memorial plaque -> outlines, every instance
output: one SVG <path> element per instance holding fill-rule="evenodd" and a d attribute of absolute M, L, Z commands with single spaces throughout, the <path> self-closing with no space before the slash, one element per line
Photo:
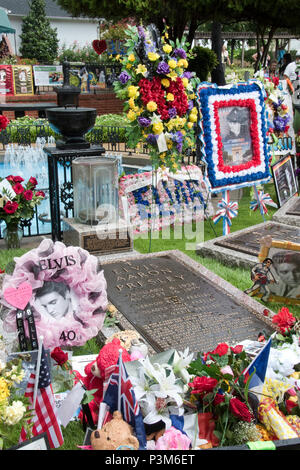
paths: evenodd
<path fill-rule="evenodd" d="M 172 348 L 182 351 L 187 347 L 193 352 L 213 350 L 220 341 L 235 344 L 245 339 L 257 340 L 258 333 L 263 330 L 271 332 L 270 324 L 266 321 L 262 315 L 255 314 L 243 301 L 239 301 L 222 288 L 222 281 L 219 277 L 219 286 L 191 266 L 193 261 L 189 264 L 183 263 L 180 259 L 170 255 L 164 254 L 123 261 L 102 264 L 107 282 L 108 299 L 153 348 L 157 353 Z M 247 297 L 241 292 L 241 298 Z"/>
<path fill-rule="evenodd" d="M 291 215 L 300 216 L 300 198 L 298 198 L 294 204 L 292 206 L 286 213 L 287 215 Z"/>
<path fill-rule="evenodd" d="M 221 247 L 251 255 L 257 258 L 260 251 L 260 239 L 266 236 L 271 236 L 275 240 L 280 240 L 289 241 L 295 243 L 299 243 L 300 239 L 300 228 L 270 222 L 257 226 L 253 226 L 253 230 L 248 230 L 244 232 L 239 232 L 235 235 L 231 235 L 220 240 L 216 240 L 214 244 Z"/>

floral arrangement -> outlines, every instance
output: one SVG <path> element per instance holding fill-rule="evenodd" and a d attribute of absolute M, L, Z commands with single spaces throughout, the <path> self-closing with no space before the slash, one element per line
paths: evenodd
<path fill-rule="evenodd" d="M 189 383 L 190 391 L 190 401 L 197 404 L 198 410 L 203 413 L 204 423 L 199 429 L 200 437 L 208 440 L 212 446 L 219 446 L 230 445 L 232 434 L 237 424 L 242 421 L 254 425 L 254 415 L 248 401 L 247 388 L 247 382 L 243 376 L 243 372 L 250 363 L 251 359 L 246 353 L 241 345 L 235 347 L 231 347 L 226 343 L 219 343 L 214 350 L 206 353 L 201 357 L 190 364 L 188 370 L 195 378 Z M 214 424 L 210 426 L 210 433 L 207 432 L 209 420 Z"/>
<path fill-rule="evenodd" d="M 140 145 L 145 145 L 149 148 L 152 161 L 154 167 L 170 168 L 175 173 L 185 151 L 195 149 L 195 124 L 198 118 L 194 89 L 197 79 L 187 70 L 189 54 L 188 49 L 189 43 L 168 41 L 167 28 L 161 37 L 153 24 L 146 28 L 142 26 L 130 27 L 126 30 L 126 40 L 127 53 L 120 61 L 122 65 L 122 71 L 114 85 L 115 91 L 118 97 L 125 101 L 124 109 L 131 124 L 128 133 L 128 146 L 134 148 Z"/>
<path fill-rule="evenodd" d="M 187 384 L 189 380 L 189 375 L 187 371 L 187 367 L 191 361 L 193 356 L 187 348 L 184 352 L 175 352 L 167 363 L 152 362 L 148 357 L 139 359 L 139 363 L 138 372 L 136 377 L 130 377 L 136 397 L 142 412 L 143 420 L 146 425 L 150 425 L 162 421 L 169 429 L 172 423 L 171 418 L 172 413 L 181 417 L 184 413 L 183 400 L 184 395 L 187 390 Z"/>
<path fill-rule="evenodd" d="M 201 127 L 200 136 L 202 147 L 203 160 L 206 161 L 208 177 L 213 188 L 223 189 L 228 188 L 234 189 L 247 185 L 266 182 L 270 179 L 269 168 L 269 162 L 270 158 L 268 145 L 265 108 L 264 98 L 261 85 L 256 81 L 233 84 L 231 87 L 220 87 L 208 84 L 199 84 L 197 91 L 197 96 L 202 116 L 200 123 Z M 223 153 L 223 143 L 222 134 L 223 130 L 220 125 L 220 112 L 232 107 L 241 110 L 249 110 L 249 129 L 251 140 L 252 155 L 250 160 L 246 160 L 239 164 L 229 164 L 225 159 Z"/>
<path fill-rule="evenodd" d="M 25 373 L 22 367 L 22 363 L 21 359 L 14 360 L 7 362 L 0 361 L 0 449 L 6 449 L 18 443 L 19 435 L 23 426 L 30 434 L 30 425 L 27 423 L 32 413 L 28 411 L 29 402 L 28 399 L 17 392 L 17 386 L 23 379 Z M 2 340 L 0 337 L 0 343 Z"/>
<path fill-rule="evenodd" d="M 7 225 L 17 225 L 22 220 L 27 220 L 33 218 L 35 207 L 42 201 L 45 196 L 44 192 L 36 189 L 38 183 L 35 177 L 30 177 L 26 184 L 21 176 L 10 175 L 5 178 L 1 178 L 0 182 L 6 181 L 10 183 L 11 188 L 6 189 L 3 185 L 2 194 L 2 206 L 0 203 L 0 220 L 4 220 Z"/>
<path fill-rule="evenodd" d="M 54 243 L 51 239 L 44 239 L 38 247 L 29 251 L 20 257 L 15 258 L 15 265 L 13 273 L 4 277 L 2 288 L 3 293 L 7 287 L 18 288 L 21 282 L 27 282 L 31 285 L 33 292 L 30 304 L 35 319 L 35 323 L 38 336 L 44 336 L 44 348 L 54 348 L 58 346 L 76 346 L 83 345 L 89 339 L 97 335 L 103 324 L 107 305 L 106 281 L 104 277 L 103 270 L 99 270 L 98 261 L 96 257 L 79 247 L 67 247 L 61 242 Z M 46 282 L 53 282 L 63 284 L 70 294 L 67 313 L 58 318 L 56 314 L 52 315 L 41 304 L 35 294 L 37 289 L 42 288 Z M 6 310 L 4 321 L 7 331 L 16 331 L 15 310 L 2 296 L 1 301 Z"/>
<path fill-rule="evenodd" d="M 5 129 L 8 125 L 10 121 L 9 120 L 6 116 L 2 115 L 0 115 L 0 129 L 1 131 Z"/>
<path fill-rule="evenodd" d="M 203 220 L 203 210 L 208 202 L 209 191 L 200 169 L 192 165 L 180 168 L 175 174 L 166 170 L 158 169 L 156 173 L 151 172 L 147 172 L 122 176 L 119 181 L 119 194 L 120 206 L 123 216 L 126 211 L 123 202 L 123 198 L 126 198 L 126 203 L 133 228 L 135 233 L 142 233 L 148 231 L 151 227 L 160 230 L 165 226 L 169 227 L 172 224 L 179 221 L 183 222 L 182 213 L 184 209 L 184 220 Z M 155 204 L 156 212 L 153 211 L 153 204 Z"/>

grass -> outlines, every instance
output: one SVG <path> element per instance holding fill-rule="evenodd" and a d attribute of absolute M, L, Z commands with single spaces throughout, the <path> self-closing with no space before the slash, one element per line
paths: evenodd
<path fill-rule="evenodd" d="M 174 239 L 174 233 L 171 229 L 170 234 L 170 239 L 163 239 L 160 234 L 155 233 L 151 239 L 136 238 L 134 242 L 134 248 L 141 253 L 153 253 L 161 251 L 175 250 L 180 250 L 187 255 L 241 290 L 244 290 L 251 285 L 250 276 L 250 270 L 234 267 L 226 266 L 214 259 L 198 255 L 193 251 L 186 249 L 186 238 L 178 239 Z M 251 198 L 250 188 L 243 189 L 243 198 L 239 201 L 238 216 L 232 221 L 231 232 L 234 232 L 250 226 L 258 224 L 263 222 L 263 218 L 259 212 L 250 211 L 249 206 Z M 64 445 L 57 450 L 78 450 L 78 445 L 82 445 L 85 434 L 80 421 L 71 421 L 66 428 L 62 428 L 64 437 Z M 72 348 L 73 355 L 98 354 L 101 346 L 97 342 L 94 337 L 82 346 Z M 205 241 L 222 235 L 222 222 L 214 225 L 210 219 L 204 222 L 204 239 Z M 3 269 L 15 257 L 20 256 L 27 251 L 21 248 L 20 250 L 0 250 L 0 268 Z M 269 193 L 274 201 L 276 201 L 275 189 L 272 183 L 264 186 L 264 191 Z M 263 303 L 266 307 L 276 312 L 283 306 L 282 304 L 268 303 Z M 300 318 L 300 306 L 293 306 L 292 311 L 294 315 Z M 268 206 L 269 215 L 264 218 L 269 221 L 276 209 Z"/>

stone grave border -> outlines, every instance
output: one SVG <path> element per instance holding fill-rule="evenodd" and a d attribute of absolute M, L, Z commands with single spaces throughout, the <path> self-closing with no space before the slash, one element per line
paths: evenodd
<path fill-rule="evenodd" d="M 287 214 L 291 209 L 294 204 L 299 197 L 298 196 L 294 196 L 288 200 L 280 209 L 273 214 L 272 220 L 280 223 L 284 223 L 288 225 L 296 226 L 300 227 L 300 216 L 289 214 Z"/>
<path fill-rule="evenodd" d="M 289 227 L 290 229 L 291 225 L 281 223 L 276 221 L 272 219 L 257 225 L 250 226 L 244 229 L 234 232 L 232 232 L 228 235 L 217 237 L 208 241 L 200 243 L 196 246 L 196 253 L 201 256 L 213 258 L 229 266 L 234 266 L 249 269 L 249 274 L 251 268 L 258 263 L 258 257 L 245 253 L 224 247 L 217 245 L 216 242 L 219 242 L 225 239 L 235 238 L 237 235 L 252 232 L 255 227 L 256 230 L 267 224 L 275 223 L 283 227 L 283 229 Z M 200 258 L 198 262 L 201 262 Z"/>

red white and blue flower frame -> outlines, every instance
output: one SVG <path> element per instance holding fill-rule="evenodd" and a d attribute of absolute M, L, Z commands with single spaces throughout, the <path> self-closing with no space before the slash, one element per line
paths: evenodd
<path fill-rule="evenodd" d="M 259 83 L 255 81 L 248 81 L 224 87 L 218 87 L 214 84 L 202 83 L 197 88 L 197 98 L 201 113 L 200 128 L 200 140 L 202 144 L 202 155 L 207 167 L 207 176 L 211 185 L 212 192 L 248 186 L 255 184 L 263 184 L 270 180 L 269 162 L 271 157 L 266 133 L 267 127 L 263 91 Z M 226 108 L 249 109 L 249 134 L 251 139 L 252 155 L 251 159 L 240 164 L 230 165 L 223 156 L 223 143 L 220 120 L 220 110 L 226 110 Z"/>

